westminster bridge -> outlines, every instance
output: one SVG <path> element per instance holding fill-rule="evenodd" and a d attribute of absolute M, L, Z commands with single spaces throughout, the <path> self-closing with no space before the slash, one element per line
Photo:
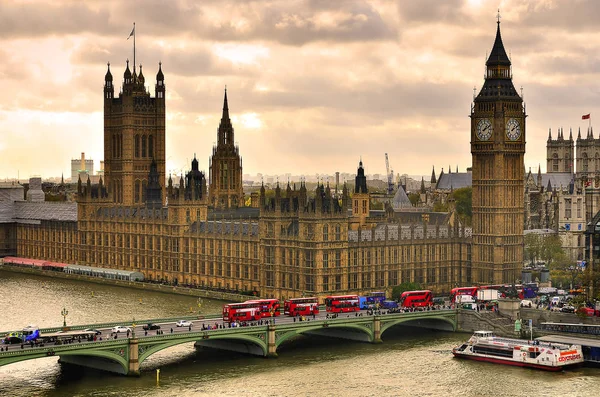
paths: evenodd
<path fill-rule="evenodd" d="M 222 322 L 221 316 L 193 317 L 180 317 L 176 319 L 163 319 L 143 320 L 127 323 L 123 322 L 40 329 L 41 335 L 66 330 L 72 331 L 90 329 L 98 330 L 103 333 L 94 341 L 76 340 L 71 343 L 57 345 L 46 343 L 42 346 L 19 345 L 4 345 L 0 355 L 0 366 L 50 356 L 59 356 L 59 362 L 83 366 L 136 377 L 140 372 L 140 364 L 151 355 L 162 350 L 184 343 L 193 343 L 197 347 L 206 347 L 234 351 L 268 357 L 276 357 L 278 346 L 297 335 L 318 335 L 374 343 L 381 343 L 384 332 L 394 326 L 401 325 L 448 331 L 458 331 L 459 310 L 432 310 L 375 315 L 368 315 L 364 312 L 348 314 L 344 313 L 333 319 L 322 312 L 317 316 L 298 321 L 292 317 L 282 316 L 264 320 L 254 325 L 234 327 L 230 328 Z M 129 326 L 133 331 L 129 336 L 124 333 L 112 334 L 111 328 L 118 325 Z M 161 332 L 143 330 L 141 326 L 150 322 L 161 326 Z M 175 322 L 184 319 L 191 321 L 193 327 L 176 327 Z M 0 333 L 5 336 L 11 331 Z"/>

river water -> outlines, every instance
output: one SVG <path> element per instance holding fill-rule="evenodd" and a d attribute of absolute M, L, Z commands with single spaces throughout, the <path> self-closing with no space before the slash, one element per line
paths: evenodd
<path fill-rule="evenodd" d="M 454 359 L 451 353 L 451 348 L 469 338 L 468 334 L 433 332 L 396 326 L 383 335 L 384 342 L 378 345 L 309 336 L 297 338 L 280 347 L 278 359 L 269 359 L 213 350 L 194 350 L 192 343 L 169 348 L 152 356 L 142 364 L 142 375 L 137 379 L 91 370 L 60 366 L 55 356 L 0 367 L 0 396 L 46 396 L 50 397 L 79 396 L 179 396 L 495 396 L 590 396 L 600 391 L 600 369 L 582 368 L 556 373 Z M 28 324 L 49 327 L 62 325 L 61 309 L 68 308 L 67 324 L 79 324 L 121 320 L 175 317 L 189 314 L 190 307 L 196 308 L 196 298 L 67 280 L 46 278 L 0 271 L 0 331 L 18 329 Z M 219 313 L 223 302 L 203 299 L 202 310 L 205 314 Z M 156 379 L 156 369 L 160 369 L 160 383 Z"/>

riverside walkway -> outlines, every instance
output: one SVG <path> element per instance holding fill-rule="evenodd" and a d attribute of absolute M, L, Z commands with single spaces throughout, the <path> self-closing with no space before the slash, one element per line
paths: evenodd
<path fill-rule="evenodd" d="M 125 375 L 136 376 L 140 375 L 140 364 L 151 355 L 164 349 L 184 343 L 193 343 L 198 347 L 209 347 L 276 358 L 278 347 L 287 340 L 297 335 L 319 335 L 380 344 L 382 334 L 392 326 L 403 325 L 450 331 L 457 331 L 457 310 L 433 310 L 400 313 L 389 313 L 378 315 L 368 315 L 364 312 L 347 314 L 341 314 L 336 318 L 330 318 L 324 313 L 308 318 L 304 321 L 294 321 L 293 317 L 281 316 L 262 320 L 251 325 L 228 328 L 228 323 L 223 323 L 221 316 L 195 317 L 184 317 L 169 319 L 137 320 L 135 324 L 124 322 L 70 326 L 69 331 L 93 329 L 102 332 L 95 341 L 77 340 L 72 343 L 55 345 L 46 342 L 43 346 L 17 345 L 3 345 L 3 351 L 0 351 L 0 366 L 22 361 L 52 356 L 60 356 L 59 362 L 67 363 L 104 370 Z M 118 325 L 129 326 L 133 333 L 127 335 L 125 333 L 111 334 L 111 328 Z M 150 322 L 161 325 L 162 334 L 155 331 L 143 331 L 142 326 Z M 176 327 L 176 320 L 191 320 L 192 327 Z M 40 329 L 41 336 L 64 329 L 60 328 Z M 0 332 L 0 337 L 8 334 L 12 331 Z"/>

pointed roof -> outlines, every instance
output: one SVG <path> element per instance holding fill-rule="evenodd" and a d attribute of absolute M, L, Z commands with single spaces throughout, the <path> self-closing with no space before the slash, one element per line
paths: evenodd
<path fill-rule="evenodd" d="M 437 183 L 437 181 L 435 171 L 435 167 L 433 166 L 432 170 L 432 174 L 430 182 L 433 184 Z"/>
<path fill-rule="evenodd" d="M 490 54 L 486 63 L 486 74 L 484 84 L 474 102 L 490 102 L 500 100 L 515 102 L 522 102 L 521 98 L 514 87 L 512 82 L 511 63 L 505 51 L 500 32 L 500 23 L 498 19 L 496 38 Z"/>
<path fill-rule="evenodd" d="M 129 61 L 127 58 L 126 63 L 126 69 L 124 73 L 124 78 L 126 79 L 131 78 L 132 75 L 130 70 L 129 67 Z"/>
<path fill-rule="evenodd" d="M 392 207 L 395 209 L 412 208 L 413 206 L 405 191 L 403 187 L 399 187 L 393 199 L 392 203 Z"/>
<path fill-rule="evenodd" d="M 225 88 L 224 99 L 223 112 L 222 119 L 226 120 L 229 119 L 229 113 L 227 95 L 227 88 Z"/>
<path fill-rule="evenodd" d="M 486 66 L 490 66 L 501 65 L 510 66 L 511 64 L 510 60 L 505 50 L 502 40 L 500 29 L 500 22 L 498 19 L 497 26 L 497 31 L 495 41 L 491 52 L 486 63 Z"/>
<path fill-rule="evenodd" d="M 156 76 L 156 80 L 159 81 L 163 81 L 164 79 L 164 77 L 161 66 L 162 64 L 162 62 L 159 62 L 159 70 Z"/>
<path fill-rule="evenodd" d="M 110 71 L 110 62 L 108 62 L 107 65 L 107 71 L 105 77 L 105 81 L 109 81 L 111 82 L 113 81 L 113 77 Z"/>

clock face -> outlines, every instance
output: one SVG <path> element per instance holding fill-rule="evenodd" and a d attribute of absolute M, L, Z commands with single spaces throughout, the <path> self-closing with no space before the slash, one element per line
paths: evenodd
<path fill-rule="evenodd" d="M 507 121 L 506 126 L 506 135 L 510 140 L 514 141 L 518 139 L 521 135 L 521 133 L 520 124 L 518 120 L 514 118 L 511 118 Z"/>
<path fill-rule="evenodd" d="M 489 119 L 480 119 L 477 124 L 476 130 L 476 134 L 479 140 L 484 141 L 488 140 L 491 137 L 492 133 L 492 125 Z"/>

